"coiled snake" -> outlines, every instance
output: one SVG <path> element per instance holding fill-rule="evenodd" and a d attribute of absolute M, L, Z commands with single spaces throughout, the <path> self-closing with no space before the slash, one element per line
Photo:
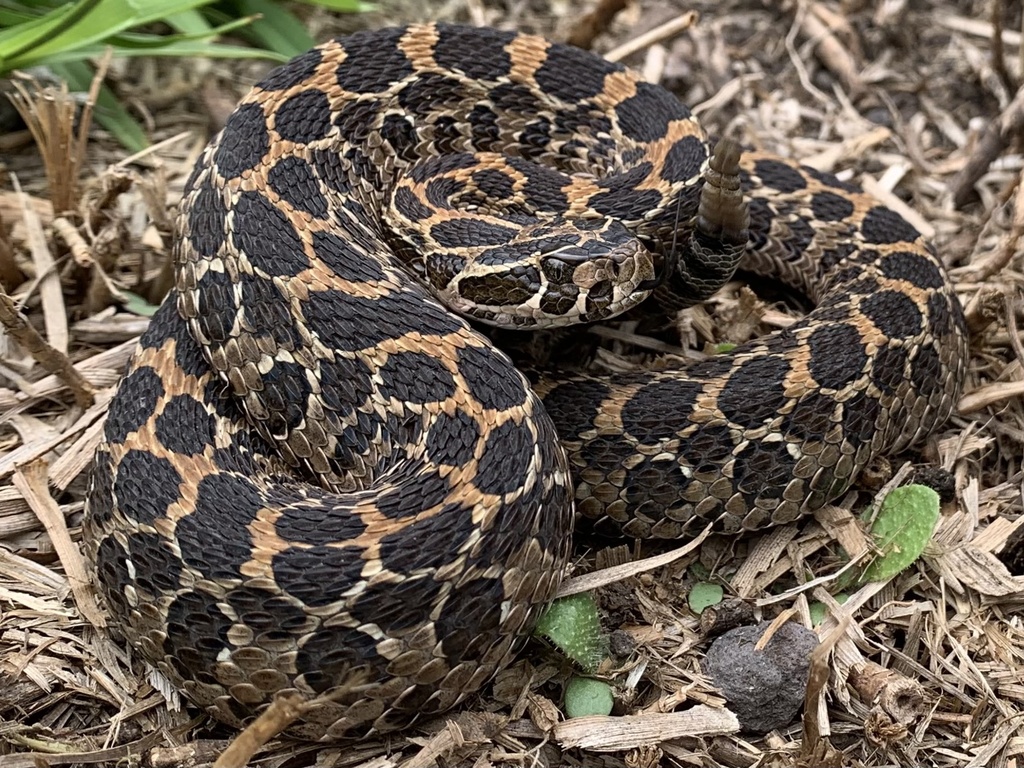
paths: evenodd
<path fill-rule="evenodd" d="M 964 317 L 941 264 L 906 220 L 849 184 L 789 161 L 723 144 L 712 160 L 702 128 L 671 94 L 592 54 L 523 34 L 438 24 L 363 32 L 327 43 L 272 71 L 243 101 L 203 154 L 186 184 L 175 240 L 176 289 L 154 317 L 111 404 L 88 498 L 85 543 L 109 610 L 128 640 L 194 702 L 239 727 L 282 691 L 324 697 L 290 732 L 308 739 L 352 738 L 402 727 L 418 715 L 443 711 L 481 687 L 512 655 L 555 590 L 567 559 L 574 514 L 619 525 L 625 536 L 677 538 L 715 521 L 726 532 L 785 523 L 843 493 L 872 456 L 903 449 L 944 421 L 960 391 L 966 358 Z M 473 323 L 532 328 L 591 322 L 629 311 L 667 313 L 708 297 L 732 274 L 742 256 L 744 269 L 780 277 L 817 300 L 816 310 L 794 326 L 688 368 L 619 375 L 565 372 L 530 383 Z"/>

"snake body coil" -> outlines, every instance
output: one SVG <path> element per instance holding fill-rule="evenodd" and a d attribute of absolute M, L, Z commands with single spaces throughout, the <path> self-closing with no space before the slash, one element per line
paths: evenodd
<path fill-rule="evenodd" d="M 507 662 L 556 588 L 568 555 L 574 513 L 618 525 L 627 536 L 681 538 L 713 521 L 728 532 L 788 522 L 844 492 L 871 457 L 904 448 L 945 420 L 960 390 L 966 356 L 964 316 L 939 261 L 902 217 L 834 177 L 761 153 L 709 152 L 701 127 L 669 93 L 591 54 L 526 35 L 438 24 L 361 33 L 327 43 L 275 70 L 244 99 L 188 178 L 176 231 L 177 289 L 155 316 L 110 407 L 88 502 L 85 543 L 110 613 L 131 643 L 189 697 L 225 722 L 241 726 L 282 691 L 322 698 L 290 732 L 309 739 L 354 738 L 402 727 L 417 715 L 442 712 L 479 687 Z M 788 329 L 686 369 L 618 375 L 562 374 L 532 386 L 465 318 L 515 329 L 598 321 L 638 306 L 670 311 L 710 296 L 732 273 L 740 256 L 746 269 L 782 278 L 818 301 L 812 314 Z"/>

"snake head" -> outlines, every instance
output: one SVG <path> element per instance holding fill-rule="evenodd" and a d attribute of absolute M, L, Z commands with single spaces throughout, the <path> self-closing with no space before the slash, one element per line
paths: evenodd
<path fill-rule="evenodd" d="M 560 219 L 524 224 L 507 243 L 464 250 L 459 258 L 448 252 L 426 257 L 427 274 L 438 297 L 451 310 L 494 326 L 518 329 L 552 328 L 602 320 L 621 314 L 645 300 L 658 283 L 654 257 L 624 225 L 612 219 Z"/>

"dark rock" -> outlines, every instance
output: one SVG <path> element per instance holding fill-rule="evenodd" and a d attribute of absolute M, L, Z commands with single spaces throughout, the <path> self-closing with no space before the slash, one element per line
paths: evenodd
<path fill-rule="evenodd" d="M 816 634 L 791 621 L 780 627 L 761 651 L 755 648 L 771 623 L 763 622 L 757 625 L 749 625 L 726 632 L 710 646 L 705 661 L 705 670 L 728 701 L 729 707 L 738 717 L 741 727 L 746 731 L 762 734 L 787 725 L 794 719 L 804 700 L 810 665 L 810 655 L 819 642 Z"/>

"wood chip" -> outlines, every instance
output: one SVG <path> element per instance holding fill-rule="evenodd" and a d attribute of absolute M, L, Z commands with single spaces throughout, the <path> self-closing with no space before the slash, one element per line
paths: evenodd
<path fill-rule="evenodd" d="M 739 723 L 734 714 L 726 709 L 717 709 L 700 704 L 681 712 L 615 717 L 594 716 L 575 718 L 559 724 L 555 729 L 554 737 L 565 748 L 579 748 L 596 752 L 622 751 L 645 745 L 653 745 L 670 740 L 688 737 L 706 737 L 739 732 Z"/>

